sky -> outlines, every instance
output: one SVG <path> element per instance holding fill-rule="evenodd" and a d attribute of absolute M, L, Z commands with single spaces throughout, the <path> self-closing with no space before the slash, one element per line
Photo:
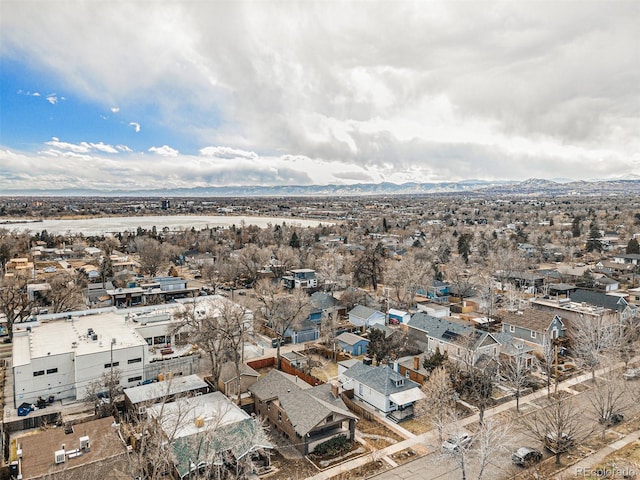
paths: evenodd
<path fill-rule="evenodd" d="M 244 1 L 150 0 L 133 2 L 110 0 L 0 0 L 0 193 L 21 189 L 141 189 L 213 186 L 432 182 L 470 180 L 583 179 L 624 178 L 640 174 L 640 1 L 416 1 L 262 0 Z"/>

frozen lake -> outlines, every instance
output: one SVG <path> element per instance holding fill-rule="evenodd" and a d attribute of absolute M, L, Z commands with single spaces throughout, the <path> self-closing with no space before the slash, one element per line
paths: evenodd
<path fill-rule="evenodd" d="M 39 232 L 43 230 L 53 234 L 63 234 L 68 231 L 75 233 L 81 233 L 86 236 L 128 231 L 135 232 L 139 226 L 149 231 L 154 225 L 159 232 L 166 226 L 171 230 L 189 229 L 193 227 L 197 230 L 217 226 L 229 227 L 233 225 L 240 226 L 243 221 L 247 225 L 255 225 L 262 228 L 272 225 L 281 224 L 285 222 L 289 225 L 293 225 L 301 227 L 315 227 L 322 223 L 330 225 L 334 222 L 323 222 L 316 220 L 307 220 L 292 218 L 240 216 L 202 216 L 180 215 L 178 216 L 146 216 L 124 217 L 109 217 L 67 220 L 46 220 L 35 222 L 1 223 L 4 219 L 0 218 L 0 228 L 19 231 L 28 230 L 32 232 Z"/>

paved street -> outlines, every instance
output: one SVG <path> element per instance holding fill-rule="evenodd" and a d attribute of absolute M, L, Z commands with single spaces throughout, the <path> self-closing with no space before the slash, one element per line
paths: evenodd
<path fill-rule="evenodd" d="M 358 467 L 377 459 L 381 459 L 408 448 L 429 453 L 413 461 L 374 476 L 375 480 L 419 480 L 452 479 L 461 478 L 460 465 L 456 463 L 456 459 L 442 454 L 436 432 L 432 431 L 405 440 L 389 446 L 375 453 L 358 458 L 322 472 L 312 477 L 311 480 L 327 480 L 339 474 Z M 524 445 L 536 447 L 548 458 L 552 455 L 538 442 L 534 441 L 523 432 L 514 427 L 507 438 L 504 449 L 487 468 L 483 478 L 494 480 L 511 478 L 521 470 L 511 464 L 511 453 L 519 447 Z M 558 389 L 574 396 L 578 408 L 585 412 L 589 412 L 591 407 L 583 384 L 591 379 L 591 374 L 584 374 L 561 383 Z M 546 401 L 547 389 L 542 389 L 521 398 L 521 410 L 525 414 L 543 406 Z M 515 399 L 489 410 L 484 414 L 487 419 L 500 415 L 511 415 L 515 410 Z M 471 461 L 466 464 L 467 478 L 477 477 L 478 466 Z M 477 413 L 458 422 L 462 428 L 478 422 Z M 637 404 L 625 412 L 628 418 L 640 412 L 640 408 Z M 594 420 L 585 414 L 585 421 L 589 422 Z M 391 460 L 390 464 L 396 463 Z"/>

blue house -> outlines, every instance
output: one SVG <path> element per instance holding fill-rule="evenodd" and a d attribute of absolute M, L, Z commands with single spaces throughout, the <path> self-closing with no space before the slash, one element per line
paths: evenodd
<path fill-rule="evenodd" d="M 359 336 L 348 332 L 344 332 L 335 338 L 340 349 L 346 351 L 355 356 L 363 355 L 367 352 L 369 341 L 365 338 Z"/>

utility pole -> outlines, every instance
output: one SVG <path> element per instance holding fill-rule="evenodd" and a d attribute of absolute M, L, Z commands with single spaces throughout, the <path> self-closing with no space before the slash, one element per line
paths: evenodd
<path fill-rule="evenodd" d="M 554 394 L 557 398 L 557 393 L 559 380 L 558 363 L 558 345 L 556 342 L 554 346 L 555 376 L 555 383 Z"/>

